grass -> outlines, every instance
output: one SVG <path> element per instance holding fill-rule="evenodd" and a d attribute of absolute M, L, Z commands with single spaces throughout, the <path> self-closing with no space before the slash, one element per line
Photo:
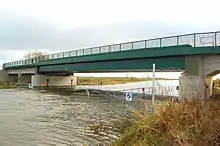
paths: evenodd
<path fill-rule="evenodd" d="M 166 146 L 195 146 L 220 145 L 220 100 L 211 100 L 189 99 L 184 99 L 179 102 L 174 103 L 170 101 L 165 102 L 156 106 L 155 108 L 155 112 L 150 114 L 145 112 L 134 111 L 132 118 L 128 118 L 127 122 L 129 126 L 125 127 L 120 138 L 111 145 L 120 146 L 149 146 L 153 145 Z"/>
<path fill-rule="evenodd" d="M 0 89 L 7 89 L 15 87 L 14 86 L 7 82 L 0 82 Z"/>
<path fill-rule="evenodd" d="M 5 89 L 9 88 L 9 83 L 7 82 L 0 82 L 0 89 Z"/>
<path fill-rule="evenodd" d="M 77 84 L 80 85 L 97 85 L 101 83 L 104 85 L 105 85 L 122 84 L 130 82 L 135 82 L 146 81 L 153 80 L 150 78 L 134 78 L 118 77 L 78 77 L 77 80 Z M 162 80 L 162 78 L 158 78 L 157 80 Z M 165 79 L 163 80 L 167 80 L 169 79 Z"/>

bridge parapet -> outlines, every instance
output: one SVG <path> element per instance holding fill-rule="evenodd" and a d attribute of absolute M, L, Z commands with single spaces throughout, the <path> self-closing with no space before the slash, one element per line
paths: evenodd
<path fill-rule="evenodd" d="M 83 49 L 64 52 L 46 55 L 29 59 L 22 60 L 5 63 L 3 64 L 3 68 L 6 69 L 11 67 L 32 65 L 35 66 L 41 61 L 48 60 L 58 59 L 72 57 L 87 55 L 105 53 L 122 51 L 138 49 L 156 48 L 161 47 L 173 46 L 186 45 L 190 45 L 193 47 L 211 46 L 215 47 L 216 46 L 220 46 L 220 31 L 215 31 L 217 32 L 212 32 L 198 33 L 188 34 L 173 36 L 158 38 L 151 39 L 124 43 L 118 44 L 108 45 L 102 46 Z"/>

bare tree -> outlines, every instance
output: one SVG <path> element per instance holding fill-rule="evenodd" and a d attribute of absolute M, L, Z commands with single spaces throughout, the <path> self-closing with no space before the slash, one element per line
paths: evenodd
<path fill-rule="evenodd" d="M 31 59 L 29 58 L 39 57 L 45 55 L 45 53 L 38 51 L 32 51 L 34 52 L 29 52 L 24 55 L 24 58 Z"/>

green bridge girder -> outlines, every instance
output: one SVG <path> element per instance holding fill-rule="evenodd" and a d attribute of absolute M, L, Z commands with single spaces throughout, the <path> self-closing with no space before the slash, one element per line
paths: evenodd
<path fill-rule="evenodd" d="M 96 72 L 127 71 L 145 71 L 151 69 L 154 62 L 156 65 L 156 69 L 185 69 L 185 56 L 193 55 L 197 55 L 220 54 L 220 46 L 196 47 L 192 47 L 189 45 L 180 45 L 178 46 L 173 46 L 152 48 L 148 48 L 131 50 L 116 52 L 111 52 L 98 54 L 94 54 L 81 56 L 68 57 L 59 59 L 55 59 L 40 61 L 34 64 L 9 67 L 5 67 L 4 69 L 27 68 L 34 67 L 38 67 L 40 73 L 53 72 Z"/>
<path fill-rule="evenodd" d="M 157 64 L 157 69 L 184 69 L 185 63 L 184 56 L 179 56 L 181 57 L 174 57 L 154 58 L 129 59 L 121 60 L 108 60 L 104 61 L 86 62 L 76 63 L 66 64 L 54 65 L 44 66 L 40 66 L 39 71 L 40 72 L 90 72 L 118 72 L 137 71 L 146 71 L 150 69 L 152 69 L 152 65 L 153 63 Z"/>

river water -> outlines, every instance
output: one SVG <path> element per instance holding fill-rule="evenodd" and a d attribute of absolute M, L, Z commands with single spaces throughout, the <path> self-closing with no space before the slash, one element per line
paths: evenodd
<path fill-rule="evenodd" d="M 147 89 L 152 87 L 152 81 L 144 81 L 142 82 L 132 82 L 123 84 L 111 85 L 104 85 L 100 86 L 96 85 L 88 86 L 78 86 L 77 88 L 95 89 L 97 89 L 109 91 L 130 91 L 130 89 L 145 88 Z M 168 95 L 177 96 L 179 96 L 179 91 L 176 89 L 179 84 L 179 80 L 157 80 L 155 84 L 156 89 L 159 89 L 161 87 L 172 87 L 172 89 Z M 132 91 L 135 92 L 135 90 Z"/>
<path fill-rule="evenodd" d="M 115 99 L 104 97 L 94 97 L 88 98 L 87 96 L 73 95 L 70 93 L 65 93 L 42 91 L 19 89 L 9 89 L 7 90 L 0 90 L 0 146 L 48 146 L 61 146 L 72 145 L 81 146 L 83 142 L 82 135 L 84 128 L 88 122 L 103 120 L 110 122 L 119 119 L 131 109 L 131 104 L 120 99 Z M 96 141 L 88 138 L 88 142 L 95 146 Z"/>
<path fill-rule="evenodd" d="M 0 146 L 64 146 L 68 145 L 81 146 L 83 143 L 82 135 L 85 127 L 89 123 L 103 121 L 110 123 L 120 119 L 131 111 L 136 105 L 131 102 L 127 102 L 119 98 L 111 98 L 107 96 L 94 96 L 89 98 L 85 95 L 77 95 L 72 92 L 61 90 L 52 91 L 40 90 L 16 89 L 8 89 L 6 90 L 0 90 Z M 128 83 L 131 85 L 116 85 L 114 89 L 119 89 L 125 87 L 136 87 L 137 83 Z M 97 144 L 96 139 L 87 138 L 87 141 L 93 145 Z M 143 83 L 138 84 L 145 86 Z M 110 88 L 114 86 L 109 86 Z"/>

